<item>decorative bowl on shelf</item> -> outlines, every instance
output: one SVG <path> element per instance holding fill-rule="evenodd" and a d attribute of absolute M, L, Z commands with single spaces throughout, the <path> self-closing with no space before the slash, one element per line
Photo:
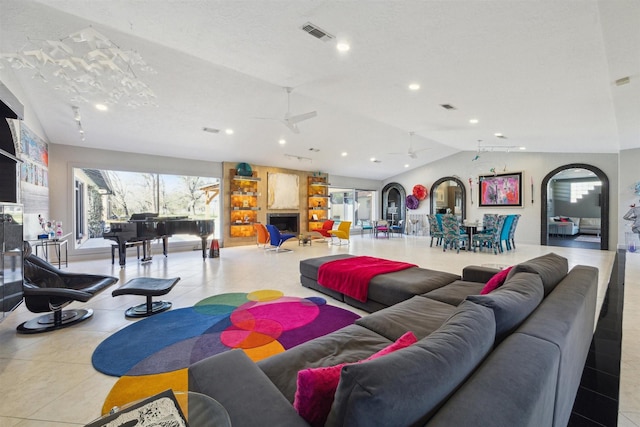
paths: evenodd
<path fill-rule="evenodd" d="M 236 167 L 236 171 L 239 176 L 250 177 L 252 176 L 252 170 L 251 166 L 247 163 L 238 163 Z"/>

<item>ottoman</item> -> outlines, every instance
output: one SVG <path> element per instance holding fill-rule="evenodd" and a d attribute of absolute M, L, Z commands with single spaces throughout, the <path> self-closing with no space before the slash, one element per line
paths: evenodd
<path fill-rule="evenodd" d="M 153 297 L 167 294 L 177 283 L 180 279 L 180 277 L 166 279 L 146 277 L 139 277 L 131 280 L 112 292 L 112 296 L 127 295 L 139 295 L 146 296 L 146 303 L 132 307 L 126 310 L 125 316 L 133 318 L 145 317 L 165 311 L 171 308 L 171 302 L 165 301 L 152 301 Z"/>

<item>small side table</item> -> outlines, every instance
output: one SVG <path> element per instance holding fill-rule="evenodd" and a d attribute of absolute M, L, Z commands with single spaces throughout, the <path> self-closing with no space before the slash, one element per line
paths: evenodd
<path fill-rule="evenodd" d="M 152 297 L 164 295 L 168 293 L 177 283 L 180 279 L 180 277 L 166 279 L 145 277 L 133 278 L 117 289 L 112 292 L 112 296 L 127 295 L 139 295 L 146 296 L 146 303 L 132 307 L 126 310 L 125 317 L 135 318 L 146 317 L 171 309 L 172 303 L 167 301 L 152 301 Z"/>
<path fill-rule="evenodd" d="M 49 247 L 53 247 L 57 257 L 58 264 L 58 268 L 61 268 L 61 263 L 62 259 L 61 254 L 64 247 L 65 259 L 65 267 L 68 267 L 68 242 L 67 238 L 72 234 L 68 233 L 58 238 L 50 239 L 46 239 L 32 240 L 35 251 L 35 255 L 39 256 L 38 252 L 38 248 L 41 247 L 43 251 L 44 259 L 45 261 L 49 262 Z"/>
<path fill-rule="evenodd" d="M 307 245 L 311 246 L 312 242 L 312 236 L 308 234 L 300 234 L 298 237 L 298 245 L 306 246 Z"/>

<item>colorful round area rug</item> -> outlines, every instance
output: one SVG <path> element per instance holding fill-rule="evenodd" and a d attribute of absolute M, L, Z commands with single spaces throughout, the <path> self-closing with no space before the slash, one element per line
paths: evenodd
<path fill-rule="evenodd" d="M 122 377 L 111 390 L 102 410 L 107 411 L 111 408 L 171 388 L 175 390 L 186 390 L 188 365 L 210 356 L 233 349 L 241 349 L 255 362 L 312 339 L 329 333 L 353 323 L 360 316 L 347 310 L 328 305 L 324 299 L 316 297 L 306 298 L 284 296 L 282 292 L 273 290 L 261 290 L 249 293 L 235 293 L 221 294 L 204 299 L 192 307 L 168 311 L 141 320 L 117 332 L 102 342 L 93 353 L 92 362 L 95 369 L 108 375 Z"/>

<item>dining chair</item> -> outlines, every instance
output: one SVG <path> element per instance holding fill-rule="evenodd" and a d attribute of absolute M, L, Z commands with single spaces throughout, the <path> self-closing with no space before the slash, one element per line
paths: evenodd
<path fill-rule="evenodd" d="M 457 217 L 451 214 L 447 214 L 442 217 L 443 235 L 443 242 L 442 244 L 444 252 L 449 247 L 453 250 L 455 247 L 457 254 L 461 250 L 459 249 L 468 247 L 469 242 L 469 238 L 468 234 L 461 232 L 460 224 Z"/>
<path fill-rule="evenodd" d="M 433 214 L 427 214 L 428 218 L 430 231 L 431 242 L 430 243 L 430 247 L 432 247 L 434 238 L 436 239 L 436 244 L 437 246 L 442 243 L 443 233 L 442 228 L 441 228 L 435 215 Z"/>

